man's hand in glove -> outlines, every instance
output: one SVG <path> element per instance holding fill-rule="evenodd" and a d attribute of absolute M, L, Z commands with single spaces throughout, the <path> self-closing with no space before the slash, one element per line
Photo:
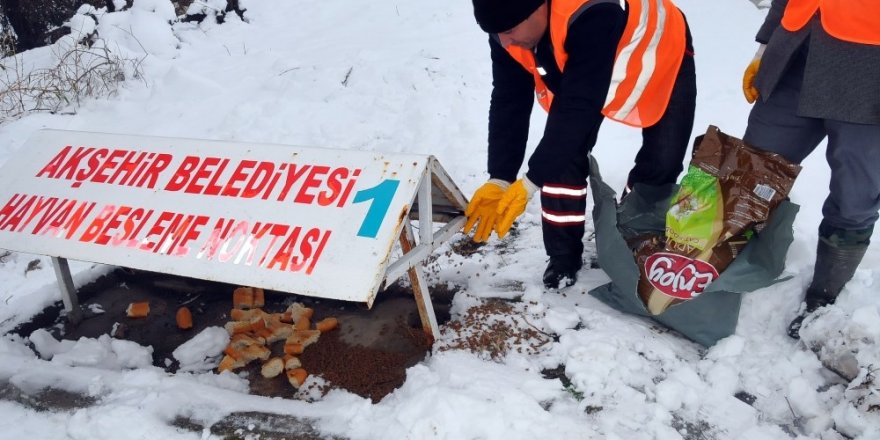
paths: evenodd
<path fill-rule="evenodd" d="M 754 57 L 748 66 L 744 73 L 742 83 L 743 92 L 748 103 L 754 103 L 760 94 L 754 85 L 754 79 L 758 72 L 763 54 L 766 47 L 766 44 L 761 44 Z"/>
<path fill-rule="evenodd" d="M 489 237 L 498 217 L 497 210 L 498 204 L 506 190 L 510 187 L 510 183 L 499 179 L 490 179 L 475 192 L 468 205 L 465 212 L 467 220 L 463 230 L 464 234 L 469 234 L 476 223 L 476 231 L 473 237 L 474 242 L 485 242 Z"/>
<path fill-rule="evenodd" d="M 524 213 L 527 204 L 529 200 L 538 188 L 525 175 L 522 178 L 513 183 L 503 196 L 498 204 L 497 211 L 499 218 L 494 229 L 501 239 L 508 233 L 513 223 L 518 217 Z"/>

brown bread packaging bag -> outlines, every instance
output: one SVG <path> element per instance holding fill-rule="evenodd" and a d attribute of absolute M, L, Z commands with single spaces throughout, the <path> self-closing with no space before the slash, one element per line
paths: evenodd
<path fill-rule="evenodd" d="M 641 276 L 638 285 L 638 294 L 651 314 L 659 315 L 669 307 L 696 297 L 731 263 L 753 234 L 758 232 L 774 208 L 787 197 L 801 166 L 789 162 L 779 155 L 758 150 L 747 145 L 741 140 L 722 133 L 717 127 L 710 126 L 695 150 L 690 166 L 667 210 L 665 236 L 642 237 L 642 242 L 632 244 Z"/>

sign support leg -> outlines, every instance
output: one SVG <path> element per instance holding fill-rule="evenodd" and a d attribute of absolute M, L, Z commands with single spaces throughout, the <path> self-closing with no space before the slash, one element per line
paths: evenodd
<path fill-rule="evenodd" d="M 439 336 L 439 330 L 428 286 L 419 263 L 407 270 L 407 272 L 411 283 L 422 325 L 423 330 L 434 342 Z M 401 247 L 404 252 L 408 252 L 415 246 L 412 228 L 408 221 L 406 221 L 400 239 Z"/>
<path fill-rule="evenodd" d="M 78 324 L 82 319 L 82 312 L 79 303 L 77 294 L 70 271 L 67 259 L 58 257 L 52 257 L 52 261 L 55 271 L 59 287 L 61 290 L 64 308 L 67 313 L 67 317 L 69 322 L 74 325 Z"/>

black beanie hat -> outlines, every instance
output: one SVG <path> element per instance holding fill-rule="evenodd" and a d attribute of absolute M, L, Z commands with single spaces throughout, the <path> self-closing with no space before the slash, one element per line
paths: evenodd
<path fill-rule="evenodd" d="M 546 0 L 473 0 L 474 12 L 476 20 L 481 28 L 486 32 L 492 34 L 498 33 L 510 30 L 525 20 L 543 4 Z"/>

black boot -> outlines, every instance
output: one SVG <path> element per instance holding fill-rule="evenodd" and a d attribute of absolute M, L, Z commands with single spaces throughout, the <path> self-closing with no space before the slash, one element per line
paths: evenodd
<path fill-rule="evenodd" d="M 550 260 L 543 276 L 543 280 L 545 287 L 552 289 L 568 287 L 574 284 L 577 279 L 577 273 L 581 268 L 583 263 L 580 255 L 570 255 L 566 254 L 564 255 L 550 256 Z"/>
<path fill-rule="evenodd" d="M 852 278 L 868 247 L 873 228 L 863 230 L 851 231 L 829 228 L 824 221 L 820 228 L 820 238 L 817 248 L 817 256 L 813 279 L 805 294 L 803 311 L 789 324 L 788 335 L 796 340 L 800 338 L 799 332 L 803 321 L 807 315 L 824 306 L 833 304 L 846 283 Z"/>

